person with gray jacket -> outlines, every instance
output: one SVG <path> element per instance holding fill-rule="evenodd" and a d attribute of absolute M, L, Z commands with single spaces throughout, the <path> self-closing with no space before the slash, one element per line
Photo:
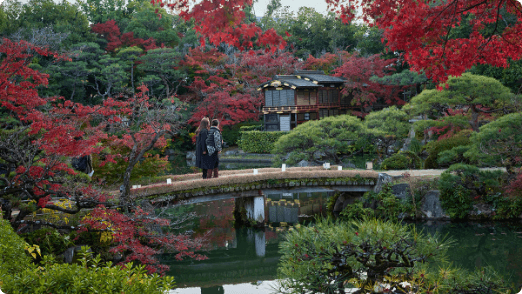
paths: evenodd
<path fill-rule="evenodd" d="M 219 129 L 219 122 L 217 119 L 213 119 L 206 139 L 207 150 L 210 157 L 210 161 L 213 168 L 207 170 L 207 178 L 213 178 L 211 177 L 218 178 L 219 159 L 218 155 L 222 150 L 222 146 L 223 142 L 221 133 Z"/>

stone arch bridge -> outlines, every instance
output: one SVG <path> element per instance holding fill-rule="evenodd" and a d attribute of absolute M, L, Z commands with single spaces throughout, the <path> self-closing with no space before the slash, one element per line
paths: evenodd
<path fill-rule="evenodd" d="M 382 180 L 382 174 L 369 170 L 340 170 L 337 166 L 333 166 L 328 169 L 321 167 L 299 167 L 282 169 L 278 168 L 272 168 L 226 171 L 219 172 L 221 177 L 203 180 L 200 174 L 192 174 L 176 176 L 166 176 L 161 183 L 157 183 L 137 188 L 131 189 L 131 197 L 136 201 L 147 200 L 155 204 L 165 204 L 182 202 L 188 204 L 236 198 L 236 210 L 244 210 L 249 221 L 259 223 L 264 223 L 268 216 L 278 216 L 278 207 L 284 206 L 286 210 L 285 196 L 294 198 L 303 193 L 326 192 L 333 193 L 342 192 L 350 194 L 361 195 L 365 192 L 374 190 Z M 300 203 L 299 206 L 307 207 L 307 203 Z M 275 198 L 270 196 L 279 195 L 280 199 Z M 299 212 L 290 214 L 296 217 Z M 286 220 L 281 217 L 279 221 Z"/>

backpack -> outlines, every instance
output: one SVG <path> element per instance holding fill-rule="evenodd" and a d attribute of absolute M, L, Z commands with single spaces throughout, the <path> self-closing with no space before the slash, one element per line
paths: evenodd
<path fill-rule="evenodd" d="M 214 139 L 214 133 L 215 131 L 211 129 L 208 133 L 207 136 L 205 143 L 207 147 L 208 154 L 209 156 L 213 154 L 216 151 Z"/>

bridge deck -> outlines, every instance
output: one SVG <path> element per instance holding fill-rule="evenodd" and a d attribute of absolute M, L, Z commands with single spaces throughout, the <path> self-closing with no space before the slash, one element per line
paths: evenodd
<path fill-rule="evenodd" d="M 377 172 L 370 170 L 338 170 L 336 165 L 328 169 L 320 167 L 288 168 L 284 172 L 278 168 L 266 168 L 258 169 L 258 174 L 253 174 L 253 169 L 247 170 L 222 171 L 219 178 L 203 180 L 200 173 L 178 176 L 164 177 L 162 182 L 131 190 L 131 196 L 137 199 L 147 198 L 153 200 L 165 201 L 186 199 L 211 195 L 219 195 L 235 193 L 256 193 L 260 190 L 271 189 L 294 189 L 300 187 L 317 188 L 321 187 L 336 186 L 345 190 L 362 189 L 366 191 L 375 185 L 378 176 Z M 171 183 L 166 182 L 170 177 Z"/>

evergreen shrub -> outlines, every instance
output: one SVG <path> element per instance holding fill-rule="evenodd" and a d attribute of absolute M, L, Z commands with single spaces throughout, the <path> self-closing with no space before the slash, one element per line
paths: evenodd
<path fill-rule="evenodd" d="M 238 147 L 245 152 L 250 153 L 270 153 L 274 148 L 274 143 L 282 136 L 288 133 L 288 132 L 277 131 L 273 132 L 259 131 L 246 131 L 241 133 L 241 138 L 238 142 Z"/>
<path fill-rule="evenodd" d="M 422 169 L 422 162 L 419 156 L 413 152 L 409 151 L 402 151 L 387 158 L 383 161 L 381 165 L 381 169 L 386 170 L 393 170 L 414 169 Z"/>
<path fill-rule="evenodd" d="M 447 250 L 452 242 L 435 236 L 424 234 L 416 230 L 413 225 L 405 225 L 395 222 L 388 222 L 372 219 L 348 222 L 334 222 L 330 220 L 319 219 L 313 226 L 299 226 L 287 233 L 286 240 L 279 245 L 282 255 L 278 270 L 281 286 L 285 293 L 345 293 L 345 288 L 359 288 L 359 293 L 389 293 L 393 288 L 400 289 L 400 293 L 483 293 L 504 292 L 508 291 L 507 283 L 488 269 L 478 269 L 474 274 L 452 266 L 447 257 Z M 403 282 L 409 283 L 407 288 Z"/>
<path fill-rule="evenodd" d="M 500 187 L 500 180 L 502 176 L 502 171 L 484 171 L 475 166 L 463 164 L 454 164 L 441 174 L 439 182 L 439 189 L 441 193 L 440 198 L 442 206 L 452 219 L 462 219 L 467 217 L 473 207 L 473 203 L 481 201 L 488 202 L 488 195 L 494 194 Z"/>
<path fill-rule="evenodd" d="M 424 169 L 436 169 L 440 167 L 437 161 L 440 153 L 444 151 L 450 150 L 456 147 L 461 146 L 465 146 L 470 144 L 469 133 L 470 135 L 470 130 L 464 130 L 452 137 L 430 142 L 425 146 L 426 151 L 428 152 L 428 156 L 424 163 Z"/>
<path fill-rule="evenodd" d="M 19 235 L 15 233 L 8 221 L 2 218 L 1 211 L 0 214 L 0 286 L 2 286 L 3 276 L 20 272 L 28 268 L 31 261 L 29 256 L 25 252 L 27 244 Z"/>
<path fill-rule="evenodd" d="M 369 217 L 378 219 L 395 221 L 400 219 L 416 217 L 416 208 L 421 206 L 418 204 L 413 202 L 413 198 L 401 199 L 397 198 L 392 192 L 390 183 L 383 187 L 382 191 L 378 193 L 370 192 L 366 192 L 360 200 L 358 199 L 353 203 L 348 205 L 341 211 L 340 215 L 342 219 L 353 220 L 362 220 Z"/>

